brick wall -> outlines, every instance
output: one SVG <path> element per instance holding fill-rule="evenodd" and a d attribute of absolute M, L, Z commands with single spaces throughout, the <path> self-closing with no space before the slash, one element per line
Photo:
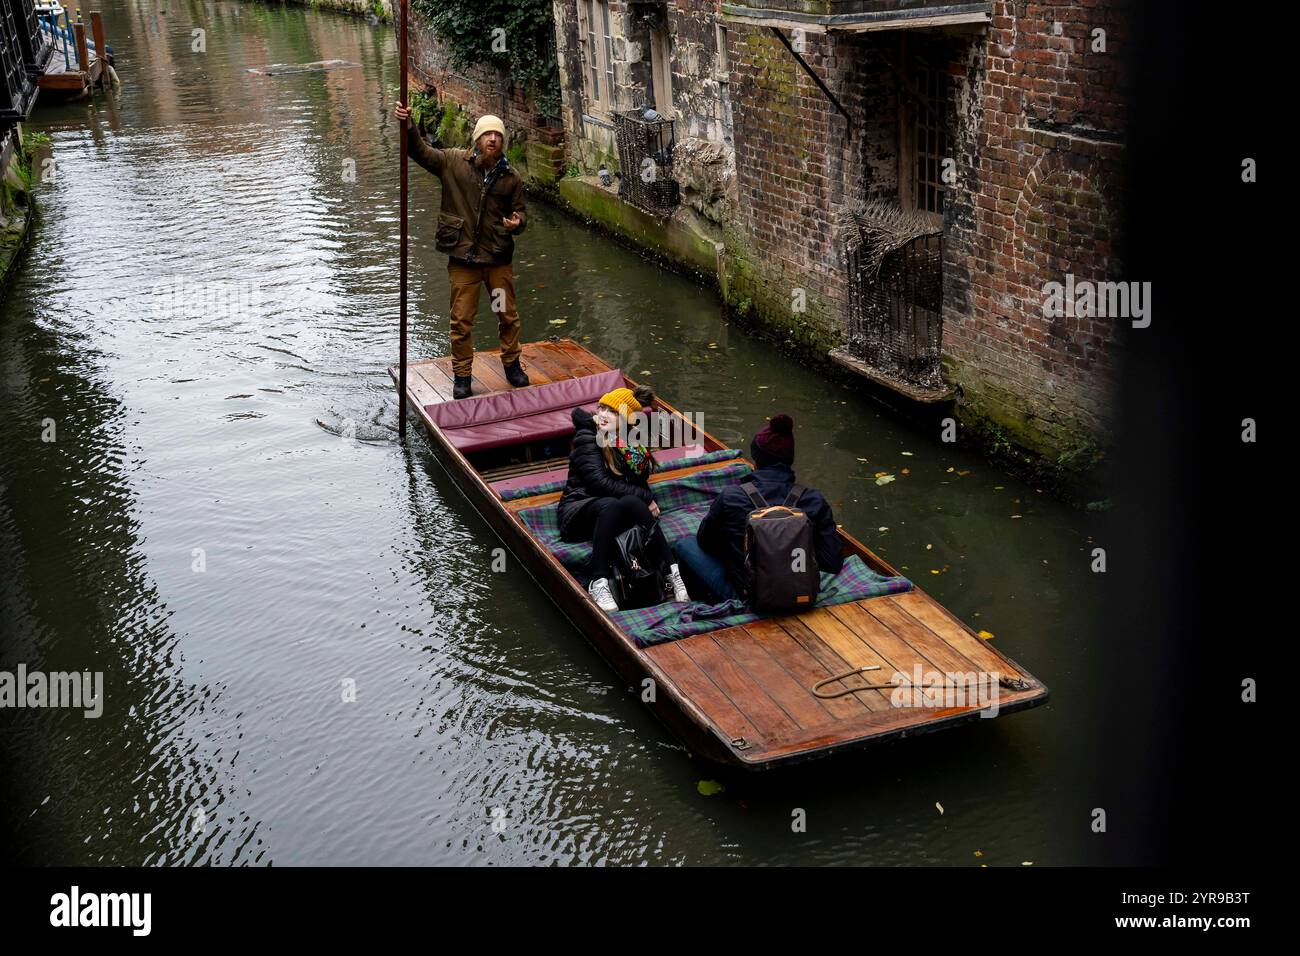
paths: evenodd
<path fill-rule="evenodd" d="M 1043 317 L 1042 287 L 1071 273 L 1080 281 L 1124 280 L 1122 260 L 1127 6 L 1111 0 L 1048 4 L 1019 1 L 996 3 L 993 25 L 974 62 L 975 83 L 965 108 L 967 132 L 960 142 L 959 168 L 966 177 L 950 228 L 945 269 L 945 347 L 952 377 L 967 391 L 983 417 L 1014 426 L 1021 440 L 1045 454 L 1058 454 L 1086 439 L 1103 445 L 1112 414 L 1117 319 Z M 1093 52 L 1093 28 L 1105 29 L 1106 52 Z"/>
<path fill-rule="evenodd" d="M 945 126 L 958 177 L 945 196 L 944 349 L 949 379 L 962 388 L 963 417 L 999 425 L 1011 440 L 1052 457 L 1088 441 L 1104 444 L 1110 416 L 1115 360 L 1114 319 L 1042 317 L 1042 288 L 1048 281 L 1124 279 L 1121 256 L 1126 63 L 1126 6 L 1118 0 L 1049 4 L 996 2 L 991 30 L 806 33 L 803 56 L 847 109 L 851 123 L 843 118 L 768 28 L 731 22 L 731 98 L 740 206 L 726 233 L 730 296 L 808 345 L 827 349 L 845 340 L 847 291 L 838 221 L 844 212 L 866 199 L 898 200 L 899 148 L 898 122 L 900 42 L 925 47 L 931 61 L 946 65 L 951 90 Z M 1092 52 L 1094 26 L 1106 29 L 1106 52 Z M 793 291 L 805 289 L 807 313 L 792 311 Z"/>

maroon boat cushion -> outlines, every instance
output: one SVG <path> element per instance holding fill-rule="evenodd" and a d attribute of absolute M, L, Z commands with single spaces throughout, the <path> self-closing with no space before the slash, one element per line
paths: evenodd
<path fill-rule="evenodd" d="M 616 369 L 603 373 L 486 395 L 425 406 L 425 411 L 460 452 L 478 451 L 535 440 L 543 440 L 570 434 L 573 430 L 571 414 L 574 408 L 595 405 L 601 395 L 624 384 L 623 373 Z"/>

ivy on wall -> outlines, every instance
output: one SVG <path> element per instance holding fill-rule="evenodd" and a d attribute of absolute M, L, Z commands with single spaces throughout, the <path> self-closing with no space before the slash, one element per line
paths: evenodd
<path fill-rule="evenodd" d="M 413 10 L 421 16 L 447 48 L 452 68 L 462 69 L 473 64 L 501 66 L 524 91 L 542 114 L 554 118 L 560 114 L 559 81 L 555 45 L 555 28 L 552 0 L 411 0 Z"/>

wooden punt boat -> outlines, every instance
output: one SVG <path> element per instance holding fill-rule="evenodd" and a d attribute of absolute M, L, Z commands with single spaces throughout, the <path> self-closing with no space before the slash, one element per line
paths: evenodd
<path fill-rule="evenodd" d="M 525 344 L 522 358 L 534 385 L 515 391 L 506 383 L 497 352 L 475 353 L 472 399 L 453 401 L 450 357 L 407 363 L 407 397 L 426 426 L 437 455 L 461 489 L 548 594 L 655 714 L 696 754 L 728 766 L 763 769 L 979 720 L 989 700 L 904 697 L 913 705 L 897 706 L 888 689 L 868 689 L 866 683 L 889 683 L 889 674 L 998 674 L 997 717 L 1045 703 L 1049 689 L 974 632 L 919 588 L 812 609 L 794 615 L 763 618 L 643 646 L 590 599 L 586 590 L 527 521 L 558 501 L 559 490 L 511 497 L 565 477 L 573 406 L 591 407 L 610 386 L 635 383 L 572 340 Z M 714 469 L 752 465 L 742 457 L 710 462 L 727 446 L 703 432 L 703 445 L 655 452 L 661 463 L 651 482 L 673 482 Z M 898 572 L 842 528 L 846 559 L 854 554 L 877 575 L 895 577 Z M 831 677 L 863 666 L 880 669 L 831 681 Z M 681 413 L 660 399 L 655 405 L 676 418 Z M 813 692 L 820 681 L 824 692 L 843 692 L 828 699 Z M 654 688 L 653 701 L 640 691 Z"/>

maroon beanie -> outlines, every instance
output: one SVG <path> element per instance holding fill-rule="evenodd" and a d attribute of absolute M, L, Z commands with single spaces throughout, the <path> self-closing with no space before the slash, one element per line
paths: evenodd
<path fill-rule="evenodd" d="M 794 452 L 793 422 L 790 416 L 778 413 L 770 418 L 768 424 L 758 431 L 752 441 L 751 448 L 757 463 L 762 464 L 758 459 L 765 457 L 789 464 L 793 464 Z"/>

